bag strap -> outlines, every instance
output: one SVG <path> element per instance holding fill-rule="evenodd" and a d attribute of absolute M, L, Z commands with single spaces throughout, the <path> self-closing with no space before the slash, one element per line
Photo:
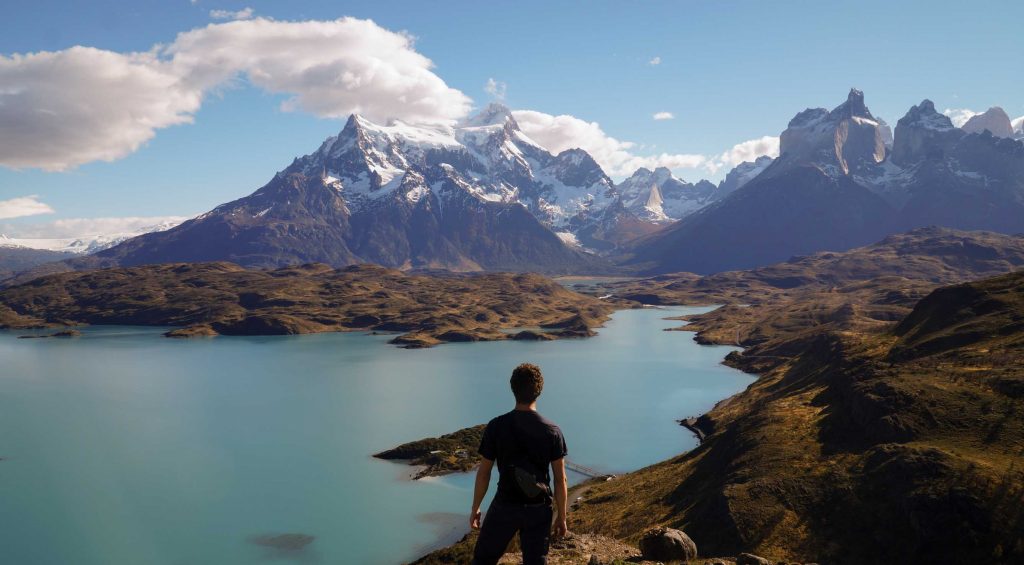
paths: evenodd
<path fill-rule="evenodd" d="M 538 465 L 537 461 L 523 443 L 519 434 L 515 416 L 514 415 L 510 417 L 510 423 L 511 431 L 516 449 L 516 455 L 521 455 L 527 459 L 535 468 L 534 473 L 544 472 L 546 465 Z"/>

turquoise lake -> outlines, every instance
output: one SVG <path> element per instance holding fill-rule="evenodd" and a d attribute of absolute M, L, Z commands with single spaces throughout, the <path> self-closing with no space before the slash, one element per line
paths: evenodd
<path fill-rule="evenodd" d="M 538 410 L 563 428 L 572 461 L 610 473 L 643 467 L 695 447 L 695 439 L 674 420 L 707 411 L 717 402 L 745 388 L 753 378 L 719 364 L 732 347 L 697 346 L 689 332 L 662 331 L 681 323 L 662 319 L 706 308 L 620 310 L 595 338 L 549 342 L 507 342 L 448 344 L 426 350 L 405 350 L 386 344 L 391 335 L 325 334 L 285 337 L 226 337 L 180 340 L 161 338 L 162 328 L 90 327 L 74 339 L 16 339 L 27 332 L 0 332 L 0 558 L 11 565 L 164 565 L 280 563 L 401 563 L 467 532 L 472 474 L 410 482 L 411 467 L 373 459 L 371 454 L 397 444 L 482 423 L 513 407 L 507 379 L 514 365 L 527 361 L 539 364 L 547 379 Z M 315 536 L 315 542 L 295 553 L 270 551 L 248 541 L 254 535 L 300 533 Z"/>

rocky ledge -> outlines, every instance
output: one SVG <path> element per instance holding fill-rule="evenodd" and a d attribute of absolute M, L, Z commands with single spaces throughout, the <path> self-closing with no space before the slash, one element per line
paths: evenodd
<path fill-rule="evenodd" d="M 430 476 L 439 476 L 459 472 L 466 472 L 476 467 L 479 462 L 477 452 L 485 425 L 478 425 L 434 438 L 427 438 L 403 444 L 397 447 L 375 454 L 374 457 L 387 460 L 397 460 L 406 461 L 410 465 L 423 467 L 412 478 L 417 479 Z"/>
<path fill-rule="evenodd" d="M 400 333 L 391 343 L 405 347 L 429 347 L 440 343 L 512 339 L 550 339 L 591 336 L 616 305 L 571 291 L 545 277 L 534 274 L 494 273 L 465 275 L 449 274 L 441 276 L 415 275 L 370 264 L 336 269 L 318 263 L 272 270 L 250 270 L 228 262 L 191 264 L 163 264 L 48 275 L 0 291 L 0 328 L 32 328 L 95 324 L 173 326 L 168 337 L 190 337 L 220 335 L 281 335 L 339 331 L 371 331 Z"/>

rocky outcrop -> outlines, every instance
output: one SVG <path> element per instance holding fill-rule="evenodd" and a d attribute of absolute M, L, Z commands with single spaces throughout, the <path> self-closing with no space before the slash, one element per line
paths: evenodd
<path fill-rule="evenodd" d="M 791 167 L 810 164 L 832 168 L 843 174 L 849 174 L 883 161 L 886 156 L 887 126 L 883 126 L 870 112 L 865 105 L 863 92 L 851 88 L 847 101 L 830 111 L 821 108 L 805 110 L 794 117 L 780 137 L 780 153 L 779 162 Z"/>
<path fill-rule="evenodd" d="M 621 262 L 647 275 L 685 271 L 701 274 L 747 269 L 818 251 L 842 251 L 877 240 L 889 234 L 934 225 L 965 230 L 989 230 L 1010 234 L 1024 231 L 1024 144 L 989 133 L 968 133 L 956 127 L 927 100 L 911 108 L 898 122 L 891 150 L 886 148 L 886 126 L 866 108 L 862 94 L 854 89 L 845 103 L 830 111 L 820 108 L 799 112 L 781 137 L 780 156 L 755 178 L 728 196 L 673 224 L 629 244 Z"/>
<path fill-rule="evenodd" d="M 898 121 L 892 155 L 893 163 L 907 165 L 926 160 L 941 161 L 947 156 L 952 146 L 964 135 L 962 131 L 954 127 L 950 119 L 946 116 L 936 111 L 933 102 L 927 99 L 912 108 Z"/>
<path fill-rule="evenodd" d="M 720 183 L 718 187 L 718 197 L 723 198 L 734 192 L 755 178 L 769 166 L 775 160 L 771 157 L 767 156 L 761 156 L 752 162 L 744 162 L 738 165 L 728 172 L 726 176 Z"/>
<path fill-rule="evenodd" d="M 748 553 L 741 553 L 736 558 L 736 565 L 772 565 L 772 562 L 759 556 Z"/>
<path fill-rule="evenodd" d="M 970 133 L 982 133 L 986 131 L 997 137 L 1008 138 L 1014 137 L 1014 131 L 1009 117 L 1001 107 L 990 107 L 986 112 L 972 116 L 961 128 L 964 131 Z"/>
<path fill-rule="evenodd" d="M 639 545 L 643 559 L 666 562 L 673 561 L 688 561 L 697 558 L 697 546 L 687 534 L 680 530 L 669 528 L 656 528 L 644 533 L 639 540 Z"/>

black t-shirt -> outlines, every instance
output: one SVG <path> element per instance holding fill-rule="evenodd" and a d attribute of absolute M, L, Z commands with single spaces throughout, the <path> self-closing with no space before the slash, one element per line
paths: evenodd
<path fill-rule="evenodd" d="M 537 473 L 537 480 L 550 486 L 549 466 L 551 462 L 564 457 L 567 453 L 566 443 L 559 427 L 535 411 L 513 410 L 491 420 L 486 426 L 479 449 L 479 454 L 489 460 L 496 461 L 499 472 L 499 479 L 495 500 L 510 503 L 535 503 L 544 501 L 544 495 L 531 499 L 525 496 L 517 484 L 512 472 L 508 470 L 510 464 L 521 465 L 520 461 L 525 457 L 533 466 Z"/>

